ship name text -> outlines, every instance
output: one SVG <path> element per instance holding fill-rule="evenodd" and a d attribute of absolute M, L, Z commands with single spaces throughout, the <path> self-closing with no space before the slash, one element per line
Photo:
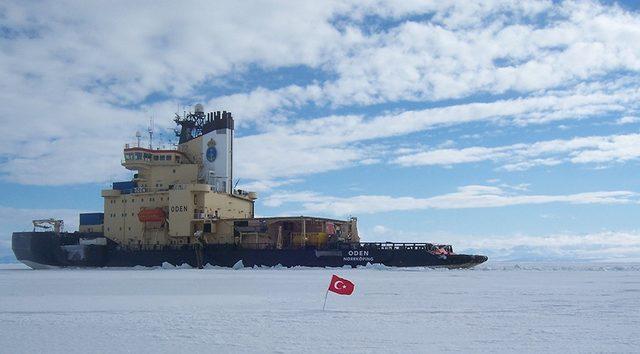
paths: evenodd
<path fill-rule="evenodd" d="M 188 210 L 187 206 L 186 205 L 183 205 L 179 206 L 171 206 L 170 209 L 171 212 L 187 212 Z"/>

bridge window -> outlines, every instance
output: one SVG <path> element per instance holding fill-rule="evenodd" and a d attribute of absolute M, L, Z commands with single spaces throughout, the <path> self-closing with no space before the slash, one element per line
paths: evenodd
<path fill-rule="evenodd" d="M 143 157 L 142 153 L 138 152 L 139 153 L 135 153 L 135 159 L 138 160 L 142 159 L 142 155 Z"/>
<path fill-rule="evenodd" d="M 153 157 L 154 162 L 155 161 L 159 160 L 159 156 L 155 155 Z"/>
<path fill-rule="evenodd" d="M 171 155 L 167 155 L 166 158 L 166 160 L 171 161 L 169 160 L 173 160 L 172 159 Z"/>
<path fill-rule="evenodd" d="M 160 160 L 163 161 L 166 159 L 165 155 L 160 155 Z"/>

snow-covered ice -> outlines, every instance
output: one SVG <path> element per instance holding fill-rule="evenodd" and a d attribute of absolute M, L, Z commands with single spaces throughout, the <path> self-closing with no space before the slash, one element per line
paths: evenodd
<path fill-rule="evenodd" d="M 491 263 L 472 270 L 391 269 L 374 266 L 355 269 L 262 268 L 233 270 L 211 267 L 201 270 L 180 267 L 82 270 L 74 269 L 34 271 L 13 266 L 0 269 L 0 353 L 92 353 L 132 352 L 136 353 L 315 352 L 438 352 L 447 351 L 482 352 L 640 352 L 640 265 L 508 264 Z M 331 273 L 351 280 L 357 285 L 353 296 L 329 295 L 326 312 L 321 309 Z"/>

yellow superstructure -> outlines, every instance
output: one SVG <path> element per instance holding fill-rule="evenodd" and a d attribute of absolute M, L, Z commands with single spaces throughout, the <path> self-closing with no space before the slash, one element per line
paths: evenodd
<path fill-rule="evenodd" d="M 232 189 L 233 137 L 234 122 L 229 112 L 204 113 L 201 105 L 196 105 L 196 112 L 183 115 L 175 120 L 182 128 L 179 133 L 180 141 L 175 150 L 164 150 L 125 145 L 122 163 L 124 167 L 135 172 L 132 181 L 114 183 L 113 188 L 101 191 L 104 202 L 104 224 L 99 226 L 106 237 L 123 246 L 155 246 L 199 243 L 232 244 L 262 248 L 304 247 L 308 245 L 321 246 L 333 240 L 359 241 L 355 217 L 349 221 L 299 217 L 254 219 L 254 201 L 258 198 L 256 193 Z"/>

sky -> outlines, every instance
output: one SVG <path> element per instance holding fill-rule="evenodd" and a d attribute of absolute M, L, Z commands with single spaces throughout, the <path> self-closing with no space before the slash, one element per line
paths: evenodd
<path fill-rule="evenodd" d="M 4 131 L 0 144 L 0 260 L 11 261 L 10 232 L 31 229 L 30 219 L 46 217 L 63 218 L 69 230 L 77 228 L 79 212 L 102 211 L 101 189 L 132 177 L 120 164 L 124 144 L 135 141 L 135 131 L 147 132 L 150 118 L 154 118 L 155 146 L 171 147 L 175 142 L 172 117 L 202 102 L 206 111 L 231 110 L 236 121 L 234 172 L 239 188 L 258 191 L 257 215 L 314 215 L 341 218 L 357 215 L 362 240 L 452 243 L 455 250 L 488 254 L 493 259 L 623 261 L 640 260 L 640 111 L 640 4 L 634 1 L 251 1 L 24 2 L 11 0 L 0 3 L 0 121 Z"/>

